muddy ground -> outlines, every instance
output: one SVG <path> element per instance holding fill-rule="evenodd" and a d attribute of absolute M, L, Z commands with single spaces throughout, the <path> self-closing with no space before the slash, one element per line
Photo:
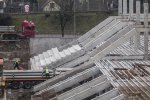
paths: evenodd
<path fill-rule="evenodd" d="M 19 58 L 20 60 L 20 66 L 22 66 L 26 69 L 28 69 L 28 62 L 30 57 L 29 40 L 27 39 L 23 40 L 14 42 L 0 42 L 0 58 L 3 58 L 4 60 L 4 69 L 7 70 L 13 69 L 13 65 L 15 60 L 15 58 Z"/>
<path fill-rule="evenodd" d="M 13 70 L 14 68 L 14 64 L 15 58 L 19 58 L 20 60 L 20 66 L 24 68 L 25 69 L 29 69 L 28 64 L 30 58 L 30 54 L 29 39 L 27 39 L 23 40 L 14 42 L 0 42 L 0 58 L 3 58 L 4 60 L 4 68 L 2 69 L 7 70 Z M 7 100 L 30 100 L 30 90 L 23 90 L 25 89 L 19 90 L 8 90 L 7 88 L 6 92 Z"/>

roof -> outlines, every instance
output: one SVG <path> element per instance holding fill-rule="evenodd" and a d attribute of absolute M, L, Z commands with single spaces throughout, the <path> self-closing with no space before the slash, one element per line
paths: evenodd
<path fill-rule="evenodd" d="M 60 1 L 61 0 L 43 0 L 39 3 L 41 4 L 41 8 L 42 8 L 46 5 L 51 1 L 53 1 L 59 5 Z"/>

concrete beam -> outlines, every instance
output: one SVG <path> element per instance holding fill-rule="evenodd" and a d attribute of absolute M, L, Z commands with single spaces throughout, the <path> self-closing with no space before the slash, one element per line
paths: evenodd
<path fill-rule="evenodd" d="M 74 75 L 85 70 L 94 66 L 94 63 L 91 61 L 90 61 L 86 63 L 77 67 L 72 70 L 61 75 L 55 77 L 44 82 L 33 87 L 33 92 L 36 92 L 47 88 L 47 86 L 51 86 L 63 80 L 65 80 L 65 79 Z"/>
<path fill-rule="evenodd" d="M 136 20 L 138 25 L 140 25 L 140 19 L 141 7 L 141 2 L 140 1 L 136 1 Z"/>
<path fill-rule="evenodd" d="M 76 93 L 68 98 L 64 99 L 67 100 L 81 100 L 90 96 L 103 90 L 111 86 L 110 82 L 109 81 L 106 81 L 102 82 L 94 86 L 90 86 L 90 87 L 80 92 Z M 63 99 L 59 98 L 61 99 L 57 99 L 60 100 L 65 100 Z"/>
<path fill-rule="evenodd" d="M 127 14 L 127 0 L 123 0 L 123 15 Z"/>
<path fill-rule="evenodd" d="M 107 19 L 100 23 L 89 31 L 79 38 L 78 39 L 79 44 L 80 43 L 86 40 L 87 39 L 89 39 L 91 35 L 95 34 L 98 30 L 102 30 L 100 29 L 102 28 L 108 24 L 115 19 L 113 18 L 115 17 L 108 17 Z"/>
<path fill-rule="evenodd" d="M 114 49 L 121 45 L 128 40 L 129 40 L 129 38 L 136 34 L 136 31 L 134 27 L 133 29 L 118 39 L 112 43 L 110 43 L 110 45 L 101 50 L 103 51 L 100 50 L 101 51 L 95 55 L 92 59 L 93 60 L 97 60 L 101 58 L 105 57 L 106 53 L 107 54 Z M 98 47 L 100 48 L 96 49 L 97 50 L 99 51 L 99 50 L 97 49 L 100 49 L 102 47 Z M 108 41 L 107 40 L 107 42 L 108 42 Z"/>
<path fill-rule="evenodd" d="M 111 90 L 93 99 L 91 100 L 110 100 L 110 99 L 115 97 L 119 94 L 117 89 L 112 89 L 114 90 Z"/>
<path fill-rule="evenodd" d="M 132 19 L 134 11 L 133 13 L 133 11 L 134 7 L 133 9 L 133 0 L 129 0 L 129 11 L 130 17 L 129 15 L 130 19 Z"/>
<path fill-rule="evenodd" d="M 105 41 L 109 38 L 120 30 L 124 27 L 128 25 L 125 23 L 119 22 L 117 23 L 107 30 L 102 33 L 96 38 L 92 41 L 83 47 L 86 51 L 89 51 L 94 48 L 101 43 Z"/>
<path fill-rule="evenodd" d="M 75 59 L 85 54 L 85 51 L 84 50 L 80 50 L 72 54 L 67 56 L 64 58 L 59 60 L 54 63 L 53 62 L 50 66 L 49 64 L 49 68 L 56 68 L 62 65 Z"/>
<path fill-rule="evenodd" d="M 141 13 L 140 16 L 140 22 L 144 22 L 144 14 Z M 137 16 L 135 12 L 133 15 L 133 18 L 131 19 L 136 20 L 137 18 Z M 130 15 L 128 14 L 124 14 L 126 15 L 122 18 L 126 19 L 128 18 L 126 17 Z M 150 14 L 148 14 L 148 21 L 150 21 Z M 122 19 L 122 20 L 123 20 L 124 19 Z"/>
<path fill-rule="evenodd" d="M 106 76 L 102 75 L 104 76 L 99 76 L 99 77 L 87 83 L 77 87 L 77 88 L 74 89 L 64 93 L 58 96 L 57 95 L 57 99 L 62 100 L 64 100 L 69 97 L 74 95 L 75 94 L 87 89 L 92 86 L 94 86 L 106 80 Z"/>
<path fill-rule="evenodd" d="M 120 95 L 115 97 L 109 100 L 124 100 L 125 98 L 124 94 L 122 94 Z"/>
<path fill-rule="evenodd" d="M 97 54 L 110 45 L 112 45 L 114 41 L 115 41 L 120 38 L 125 34 L 129 32 L 131 30 L 129 26 L 125 26 L 127 27 L 123 27 L 125 28 L 119 31 L 120 32 L 116 31 L 118 32 L 114 35 L 103 44 L 99 47 L 92 51 L 90 54 L 91 57 L 95 56 Z"/>
<path fill-rule="evenodd" d="M 89 43 L 91 41 L 92 41 L 102 33 L 107 30 L 115 24 L 117 23 L 117 20 L 113 19 L 115 20 L 113 20 L 109 23 L 102 27 L 100 28 L 102 29 L 100 29 L 94 34 L 89 37 L 89 39 L 87 39 L 82 42 L 80 42 L 80 44 L 82 47 Z M 115 17 L 114 16 L 114 18 L 115 18 Z"/>
<path fill-rule="evenodd" d="M 87 62 L 90 58 L 90 56 L 89 55 L 86 55 L 82 56 L 76 59 L 69 62 L 65 64 L 60 66 L 60 67 L 65 68 L 72 68 L 76 67 L 76 66 L 81 64 L 82 63 L 83 63 Z"/>
<path fill-rule="evenodd" d="M 141 5 L 140 1 L 136 1 L 136 14 L 137 18 L 136 19 L 137 25 L 140 25 L 140 15 Z M 135 34 L 135 46 L 134 44 L 135 49 L 139 49 L 140 45 L 140 32 L 137 32 L 136 36 Z"/>
<path fill-rule="evenodd" d="M 72 41 L 73 42 L 68 43 L 65 45 L 58 47 L 59 52 L 60 51 L 64 51 L 63 50 L 68 48 L 72 46 L 73 45 L 77 45 L 78 43 L 78 41 L 76 39 Z"/>
<path fill-rule="evenodd" d="M 148 59 L 148 43 L 149 39 L 148 34 L 149 33 L 148 30 L 148 17 L 149 9 L 148 11 L 149 8 L 148 3 L 144 3 L 144 23 L 145 27 L 144 40 L 144 47 L 145 57 L 143 58 Z"/>
<path fill-rule="evenodd" d="M 127 56 L 129 55 L 125 56 L 121 55 L 123 56 L 107 56 L 101 59 L 104 60 L 130 60 L 128 59 L 133 60 L 141 60 L 145 57 L 143 56 Z"/>
<path fill-rule="evenodd" d="M 80 73 L 79 73 L 76 75 L 65 80 L 58 83 L 54 85 L 50 86 L 47 88 L 36 93 L 35 95 L 42 95 L 46 93 L 47 91 L 50 95 L 56 93 L 65 89 L 66 88 L 70 87 L 86 79 L 88 79 L 88 78 L 98 74 L 100 74 L 100 72 L 98 68 L 97 67 L 93 67 L 93 68 L 88 69 Z"/>
<path fill-rule="evenodd" d="M 118 5 L 119 3 L 118 10 L 118 15 L 122 15 L 123 13 L 123 9 L 122 2 L 123 4 L 122 0 L 118 0 Z"/>

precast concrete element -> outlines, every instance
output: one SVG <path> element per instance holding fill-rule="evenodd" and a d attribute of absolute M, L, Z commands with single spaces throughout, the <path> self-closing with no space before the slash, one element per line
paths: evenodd
<path fill-rule="evenodd" d="M 115 23 L 112 27 L 108 28 L 107 30 L 102 33 L 92 41 L 91 41 L 86 45 L 83 47 L 86 51 L 88 51 L 94 48 L 101 43 L 105 41 L 110 37 L 126 26 L 127 26 L 127 23 L 123 23 L 119 21 L 120 22 Z"/>
<path fill-rule="evenodd" d="M 64 80 L 54 85 L 50 86 L 47 88 L 43 90 L 36 93 L 35 95 L 41 95 L 45 93 L 46 92 L 50 93 L 48 94 L 53 94 L 63 90 L 66 88 L 71 87 L 76 84 L 84 80 L 89 78 L 90 77 L 100 74 L 100 72 L 98 68 L 97 67 L 93 67 L 91 68 L 86 70 L 71 77 L 66 79 L 67 80 Z"/>
<path fill-rule="evenodd" d="M 58 47 L 58 49 L 60 52 L 64 50 L 65 49 L 69 48 L 70 47 L 73 45 L 77 45 L 78 43 L 77 39 L 74 40 L 62 46 Z"/>
<path fill-rule="evenodd" d="M 64 59 L 59 60 L 55 63 L 52 63 L 50 66 L 49 64 L 49 68 L 56 68 L 64 64 L 69 62 L 82 56 L 86 53 L 85 52 L 84 50 L 81 50 L 77 52 L 64 58 Z"/>
<path fill-rule="evenodd" d="M 101 51 L 109 45 L 113 44 L 114 42 L 115 41 L 120 38 L 127 33 L 132 29 L 132 26 L 131 25 L 127 26 L 129 25 L 126 26 L 122 29 L 118 31 L 117 32 L 116 34 L 112 36 L 104 43 L 100 46 L 98 47 L 90 53 L 91 57 L 92 57 L 97 54 L 97 53 Z"/>
<path fill-rule="evenodd" d="M 86 89 L 82 89 L 84 90 L 80 92 L 76 92 L 73 96 L 72 94 L 70 97 L 64 99 L 58 98 L 56 99 L 59 100 L 81 100 L 90 96 L 103 90 L 110 87 L 111 85 L 109 81 L 107 80 L 105 81 L 104 81 L 98 84 L 90 86 L 90 87 Z M 54 100 L 53 98 L 52 100 Z"/>
<path fill-rule="evenodd" d="M 89 37 L 83 41 L 78 43 L 82 46 L 82 47 L 89 43 L 91 41 L 92 41 L 102 33 L 109 29 L 110 28 L 115 24 L 118 22 L 117 19 L 116 20 L 114 16 L 114 20 L 113 20 L 105 26 L 104 26 L 94 34 L 93 34 Z"/>
<path fill-rule="evenodd" d="M 140 25 L 140 16 L 141 6 L 140 1 L 136 1 L 136 19 L 137 25 Z M 135 36 L 135 49 L 139 49 L 140 45 L 140 32 L 138 32 Z"/>
<path fill-rule="evenodd" d="M 118 96 L 119 94 L 118 89 L 113 89 L 109 91 L 91 100 L 110 100 L 110 99 Z M 120 98 L 120 100 L 121 100 L 121 99 Z"/>
<path fill-rule="evenodd" d="M 132 60 L 130 59 L 137 60 L 142 60 L 144 57 L 144 36 L 142 35 L 139 36 L 140 40 L 140 45 L 139 46 L 140 48 L 139 49 L 135 49 L 134 44 L 132 46 L 129 41 L 128 41 L 122 45 L 113 50 L 103 58 L 101 59 L 109 60 L 113 59 L 117 60 L 121 59 L 119 60 L 123 60 L 127 59 L 130 60 L 128 59 Z M 137 34 L 139 34 L 138 31 Z M 150 47 L 150 44 L 149 45 Z"/>
<path fill-rule="evenodd" d="M 15 78 L 13 79 L 18 78 L 42 78 L 42 76 L 43 70 L 4 70 L 3 72 L 3 76 L 7 78 Z M 56 70 L 55 74 L 58 75 L 63 73 L 67 71 L 74 70 L 71 68 L 56 68 Z M 49 70 L 50 74 L 51 77 L 53 74 L 53 70 Z"/>
<path fill-rule="evenodd" d="M 67 63 L 60 66 L 60 68 L 73 68 L 77 66 L 90 60 L 90 56 L 88 55 L 84 55 L 71 61 Z"/>
<path fill-rule="evenodd" d="M 133 2 L 134 4 L 133 0 L 129 0 L 129 17 L 132 21 L 134 11 L 133 10 Z"/>
<path fill-rule="evenodd" d="M 126 15 L 127 13 L 127 0 L 123 0 L 123 14 Z"/>
<path fill-rule="evenodd" d="M 61 66 L 59 65 L 65 64 L 65 63 L 75 59 L 85 54 L 84 50 L 81 50 L 81 48 L 78 44 L 78 43 L 82 46 L 86 44 L 92 40 L 97 36 L 117 22 L 118 21 L 114 18 L 116 17 L 110 17 L 108 18 L 101 23 L 99 24 L 89 31 L 84 35 L 77 39 L 77 41 L 72 41 L 74 42 L 67 44 L 70 45 L 66 47 L 69 47 L 64 49 L 64 48 L 60 50 L 56 48 L 52 48 L 51 50 L 47 50 L 49 51 L 42 53 L 44 54 L 38 54 L 40 55 L 36 56 L 35 57 L 30 59 L 31 64 L 31 68 L 34 69 L 41 69 L 46 66 L 50 66 L 50 68 L 55 66 L 56 67 Z M 78 49 L 79 47 L 80 49 L 80 50 Z M 75 45 L 72 44 L 77 44 Z M 77 51 L 76 49 L 77 47 Z M 94 38 L 93 37 L 94 35 Z M 78 51 L 80 52 L 77 52 Z"/>
<path fill-rule="evenodd" d="M 127 17 L 131 20 L 137 21 L 136 20 L 138 19 L 136 18 L 139 17 L 139 21 L 142 22 L 144 22 L 145 18 L 145 14 L 144 16 L 143 10 L 145 6 L 143 4 L 142 0 L 118 0 L 118 5 L 119 3 L 118 8 L 118 15 L 122 17 L 124 19 L 126 17 Z M 147 12 L 148 17 L 148 21 L 150 21 L 150 14 L 148 13 Z M 138 5 L 136 4 L 135 3 L 135 2 L 139 2 Z M 141 9 L 140 10 L 138 9 L 137 8 L 137 7 Z M 139 13 L 139 14 L 137 17 L 137 13 Z M 129 10 L 128 8 L 129 6 Z M 140 12 L 141 10 L 142 12 Z"/>
<path fill-rule="evenodd" d="M 57 66 L 61 66 L 60 65 L 72 60 L 81 56 L 84 55 L 85 51 L 81 49 L 82 48 L 78 45 L 74 45 L 66 49 L 64 49 L 64 50 L 60 52 L 57 48 L 53 48 L 50 50 L 48 50 L 48 51 L 38 55 L 39 56 L 34 56 L 34 57 L 30 59 L 31 65 L 31 67 L 33 70 L 42 69 L 47 66 L 47 67 L 52 68 Z"/>
<path fill-rule="evenodd" d="M 136 31 L 134 27 L 133 29 L 122 36 L 117 38 L 115 37 L 114 39 L 112 38 L 114 40 L 115 38 L 115 41 L 113 42 L 109 42 L 111 41 L 113 41 L 111 39 L 104 44 L 102 45 L 106 45 L 107 43 L 107 46 L 103 46 L 103 49 L 100 45 L 100 47 L 96 49 L 97 50 L 92 52 L 93 54 L 91 55 L 95 54 L 95 56 L 91 59 L 96 60 L 97 60 L 103 57 L 115 48 L 121 45 L 126 42 L 126 41 L 130 39 L 130 37 L 134 36 L 136 33 Z"/>
<path fill-rule="evenodd" d="M 144 48 L 145 53 L 145 57 L 143 58 L 148 59 L 148 50 L 149 52 L 148 47 L 149 36 L 148 38 L 149 32 L 149 27 L 148 20 L 149 8 L 149 4 L 148 3 L 144 3 L 144 24 L 145 28 L 144 37 L 144 46 L 145 50 Z"/>
<path fill-rule="evenodd" d="M 115 57 L 115 55 L 109 56 L 109 55 L 102 58 L 102 60 L 130 60 L 128 59 L 133 60 L 141 60 L 145 57 L 142 55 L 117 55 L 117 52 Z"/>
<path fill-rule="evenodd" d="M 120 94 L 122 95 L 119 95 L 109 100 L 124 100 L 125 96 L 124 98 L 124 94 Z"/>
<path fill-rule="evenodd" d="M 90 68 L 94 66 L 94 63 L 89 61 L 90 62 L 87 62 L 84 64 L 77 67 L 72 70 L 65 73 L 59 76 L 57 76 L 51 79 L 44 82 L 33 87 L 33 92 L 35 92 L 45 89 L 49 86 L 51 86 L 55 84 L 68 78 L 69 77 L 70 77 L 85 70 Z"/>
<path fill-rule="evenodd" d="M 94 39 L 92 38 L 97 36 L 97 34 L 101 33 L 97 31 L 101 31 L 102 32 L 103 31 L 112 25 L 112 23 L 116 21 L 115 17 L 108 17 L 108 18 L 104 20 L 104 21 L 100 23 L 90 30 L 76 40 L 73 41 L 65 45 L 58 48 L 59 50 L 60 51 L 61 51 L 68 48 L 73 45 L 82 44 L 87 43 L 85 42 L 89 43 L 87 42 L 91 40 L 92 39 Z"/>
<path fill-rule="evenodd" d="M 123 13 L 123 11 L 122 0 L 118 0 L 118 15 L 122 15 Z"/>
<path fill-rule="evenodd" d="M 94 79 L 91 81 L 85 84 L 79 86 L 73 89 L 71 89 L 71 90 L 64 93 L 56 97 L 56 98 L 60 100 L 64 100 L 69 97 L 74 95 L 75 94 L 87 89 L 88 88 L 91 86 L 94 86 L 108 79 L 106 77 L 102 75 L 102 76 L 97 77 L 99 78 Z"/>
<path fill-rule="evenodd" d="M 110 24 L 111 22 L 115 20 L 115 18 L 113 17 L 108 17 L 107 19 L 100 23 L 89 31 L 82 36 L 77 39 L 79 44 L 88 39 L 89 39 L 96 34 L 98 34 L 96 33 L 105 27 L 105 26 Z"/>
<path fill-rule="evenodd" d="M 132 60 L 118 61 L 100 60 L 96 62 L 95 63 L 97 67 L 99 67 L 103 74 L 108 76 L 107 78 L 110 80 L 114 80 L 110 82 L 112 83 L 114 87 L 118 88 L 120 93 L 123 93 L 125 96 L 125 100 L 128 99 L 134 95 L 136 95 L 137 98 L 143 100 L 148 100 L 150 97 L 150 88 L 149 90 L 150 85 L 150 81 L 148 81 L 149 77 L 149 73 L 150 69 L 147 67 L 150 65 L 150 61 L 146 60 L 145 61 L 139 60 Z M 132 95 L 131 96 L 131 91 L 134 94 Z M 136 68 L 133 68 L 134 67 Z"/>

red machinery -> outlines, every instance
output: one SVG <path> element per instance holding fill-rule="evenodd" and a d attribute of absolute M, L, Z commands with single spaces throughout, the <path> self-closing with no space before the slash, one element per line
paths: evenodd
<path fill-rule="evenodd" d="M 34 37 L 35 35 L 35 26 L 33 22 L 31 20 L 30 22 L 26 20 L 25 19 L 22 23 L 22 35 L 26 36 L 27 37 Z"/>
<path fill-rule="evenodd" d="M 33 22 L 31 21 L 24 20 L 22 23 L 22 31 L 21 32 L 19 31 L 18 30 L 15 26 L 0 26 L 0 41 L 15 41 L 19 39 L 21 39 L 25 37 L 34 37 L 35 35 L 35 26 Z"/>

